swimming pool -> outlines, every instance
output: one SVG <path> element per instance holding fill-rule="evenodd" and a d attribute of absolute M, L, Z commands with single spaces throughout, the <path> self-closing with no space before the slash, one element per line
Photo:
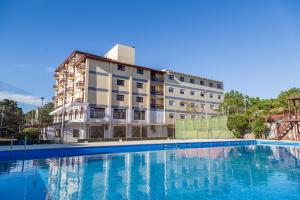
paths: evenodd
<path fill-rule="evenodd" d="M 99 148 L 83 148 L 82 151 L 89 155 L 78 155 L 79 150 L 69 149 L 70 152 L 78 151 L 76 157 L 70 153 L 65 155 L 68 150 L 52 150 L 46 158 L 34 152 L 35 157 L 22 154 L 18 152 L 13 155 L 15 159 L 4 158 L 0 163 L 0 194 L 4 194 L 0 199 L 117 199 L 234 199 L 299 199 L 300 193 L 300 148 L 295 145 L 279 146 L 261 142 L 247 141 L 240 143 L 206 143 L 157 145 L 129 146 L 117 149 L 105 149 L 100 152 Z M 58 151 L 60 151 L 63 157 L 57 157 Z"/>

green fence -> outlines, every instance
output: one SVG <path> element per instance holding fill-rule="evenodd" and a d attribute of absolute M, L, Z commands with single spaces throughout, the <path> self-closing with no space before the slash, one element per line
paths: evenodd
<path fill-rule="evenodd" d="M 216 117 L 211 117 L 207 119 L 180 119 L 176 120 L 176 122 L 175 137 L 179 139 L 189 139 L 193 138 L 204 139 L 228 139 L 233 138 L 233 137 L 232 133 L 228 130 L 227 125 L 227 117 L 225 116 L 218 116 Z"/>

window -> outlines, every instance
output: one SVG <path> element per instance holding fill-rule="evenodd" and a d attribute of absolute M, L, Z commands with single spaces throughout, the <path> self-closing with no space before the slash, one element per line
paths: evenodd
<path fill-rule="evenodd" d="M 143 97 L 141 97 L 137 96 L 136 98 L 136 102 L 141 103 L 143 103 Z"/>
<path fill-rule="evenodd" d="M 215 107 L 212 103 L 210 106 L 210 110 L 211 108 L 213 110 Z"/>
<path fill-rule="evenodd" d="M 209 96 L 210 98 L 214 98 L 214 96 L 211 92 Z"/>
<path fill-rule="evenodd" d="M 210 87 L 214 87 L 214 85 L 211 81 L 209 84 Z"/>
<path fill-rule="evenodd" d="M 195 95 L 195 91 L 191 90 L 190 93 L 191 95 Z"/>
<path fill-rule="evenodd" d="M 184 82 L 184 77 L 180 77 L 180 81 Z"/>
<path fill-rule="evenodd" d="M 200 95 L 202 97 L 206 96 L 205 95 L 205 93 L 201 92 Z"/>
<path fill-rule="evenodd" d="M 91 108 L 90 111 L 90 118 L 100 118 L 100 119 L 105 117 L 105 108 Z"/>
<path fill-rule="evenodd" d="M 201 106 L 202 110 L 203 109 L 205 108 L 205 104 L 202 103 Z"/>
<path fill-rule="evenodd" d="M 78 138 L 79 136 L 79 130 L 77 129 L 73 129 L 73 137 Z"/>
<path fill-rule="evenodd" d="M 172 119 L 174 118 L 174 114 L 173 113 L 169 113 L 169 118 Z"/>
<path fill-rule="evenodd" d="M 202 80 L 200 80 L 200 85 L 204 85 L 204 81 Z"/>
<path fill-rule="evenodd" d="M 144 70 L 142 69 L 137 69 L 136 73 L 138 74 L 142 74 L 140 75 L 144 74 Z"/>
<path fill-rule="evenodd" d="M 191 103 L 190 106 L 191 108 L 195 108 L 196 106 L 196 104 L 195 103 Z"/>
<path fill-rule="evenodd" d="M 181 108 L 182 107 L 186 105 L 185 104 L 182 100 L 180 103 Z"/>
<path fill-rule="evenodd" d="M 69 120 L 72 120 L 73 112 L 71 112 L 73 111 L 69 112 Z"/>
<path fill-rule="evenodd" d="M 195 79 L 190 79 L 190 83 L 194 83 L 193 84 L 195 83 Z"/>
<path fill-rule="evenodd" d="M 126 119 L 126 109 L 114 109 L 113 114 L 113 118 L 116 119 Z"/>
<path fill-rule="evenodd" d="M 124 101 L 124 95 L 117 94 L 116 99 L 118 101 Z"/>
<path fill-rule="evenodd" d="M 145 111 L 134 110 L 134 120 L 145 120 Z"/>
<path fill-rule="evenodd" d="M 142 89 L 143 87 L 143 83 L 139 82 L 137 82 L 136 85 L 136 87 Z"/>
<path fill-rule="evenodd" d="M 185 115 L 183 114 L 181 114 L 180 117 L 180 119 L 185 119 Z"/>
<path fill-rule="evenodd" d="M 180 89 L 180 94 L 184 94 L 184 89 Z"/>
<path fill-rule="evenodd" d="M 117 80 L 117 85 L 122 86 L 124 86 L 124 80 L 118 79 Z"/>
<path fill-rule="evenodd" d="M 61 135 L 61 129 L 56 129 L 55 132 L 55 137 L 60 137 Z"/>
<path fill-rule="evenodd" d="M 118 68 L 116 68 L 120 71 L 125 71 L 125 66 L 123 65 L 118 65 Z"/>
<path fill-rule="evenodd" d="M 170 106 L 174 106 L 175 104 L 174 100 L 169 100 L 169 104 Z"/>
<path fill-rule="evenodd" d="M 174 80 L 174 75 L 169 75 L 168 78 L 169 76 L 169 80 Z"/>
<path fill-rule="evenodd" d="M 222 84 L 218 83 L 220 84 L 217 84 L 217 88 L 222 89 Z"/>
<path fill-rule="evenodd" d="M 174 92 L 174 88 L 173 87 L 169 87 L 169 92 L 172 93 Z"/>
<path fill-rule="evenodd" d="M 222 99 L 222 95 L 218 95 L 218 99 L 221 100 Z"/>
<path fill-rule="evenodd" d="M 195 115 L 191 115 L 191 119 L 195 119 L 196 118 Z"/>
<path fill-rule="evenodd" d="M 78 110 L 75 110 L 74 120 L 75 119 L 77 119 L 78 114 Z"/>

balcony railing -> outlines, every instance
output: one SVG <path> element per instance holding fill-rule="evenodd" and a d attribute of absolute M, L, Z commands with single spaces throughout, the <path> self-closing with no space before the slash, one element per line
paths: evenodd
<path fill-rule="evenodd" d="M 83 102 L 83 98 L 75 98 L 75 102 L 79 102 L 82 103 Z"/>
<path fill-rule="evenodd" d="M 68 74 L 68 79 L 74 79 L 75 78 L 75 74 L 70 72 Z"/>
<path fill-rule="evenodd" d="M 65 79 L 63 78 L 58 81 L 59 85 L 60 84 L 65 82 Z"/>
<path fill-rule="evenodd" d="M 76 87 L 81 88 L 83 88 L 85 84 L 84 81 L 79 81 L 77 82 L 76 83 Z"/>
<path fill-rule="evenodd" d="M 54 90 L 57 90 L 58 89 L 58 85 L 54 84 L 53 87 Z"/>
<path fill-rule="evenodd" d="M 164 105 L 162 104 L 151 104 L 151 108 L 160 109 L 164 109 Z"/>
<path fill-rule="evenodd" d="M 53 96 L 52 99 L 53 101 L 57 101 L 58 100 L 56 96 Z"/>
<path fill-rule="evenodd" d="M 85 65 L 81 65 L 77 66 L 77 69 L 78 71 L 83 73 L 84 71 L 85 73 Z"/>
<path fill-rule="evenodd" d="M 164 78 L 162 77 L 151 76 L 151 81 L 162 82 L 164 82 Z"/>
<path fill-rule="evenodd" d="M 67 92 L 74 92 L 74 87 L 68 87 L 67 90 Z"/>
<path fill-rule="evenodd" d="M 55 80 L 58 80 L 59 79 L 59 75 L 57 74 L 55 74 L 54 77 Z"/>
<path fill-rule="evenodd" d="M 163 91 L 159 91 L 153 90 L 151 92 L 152 95 L 163 95 L 164 94 Z"/>

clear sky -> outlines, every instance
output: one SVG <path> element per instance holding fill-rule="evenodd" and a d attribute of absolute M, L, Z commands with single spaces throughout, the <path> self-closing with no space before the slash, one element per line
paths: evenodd
<path fill-rule="evenodd" d="M 300 0 L 238 0 L 156 1 L 136 0 L 120 1 L 109 0 L 103 1 L 47 0 L 26 1 L 0 0 L 0 98 L 12 96 L 26 103 L 39 104 L 31 102 L 30 98 L 44 96 L 49 99 L 53 96 L 52 86 L 54 82 L 53 78 L 53 70 L 75 49 L 102 55 L 116 43 L 122 43 L 136 46 L 136 64 L 161 69 L 165 68 L 224 81 L 226 91 L 234 89 L 252 96 L 257 96 L 265 98 L 274 97 L 281 91 L 293 87 L 300 87 Z"/>

